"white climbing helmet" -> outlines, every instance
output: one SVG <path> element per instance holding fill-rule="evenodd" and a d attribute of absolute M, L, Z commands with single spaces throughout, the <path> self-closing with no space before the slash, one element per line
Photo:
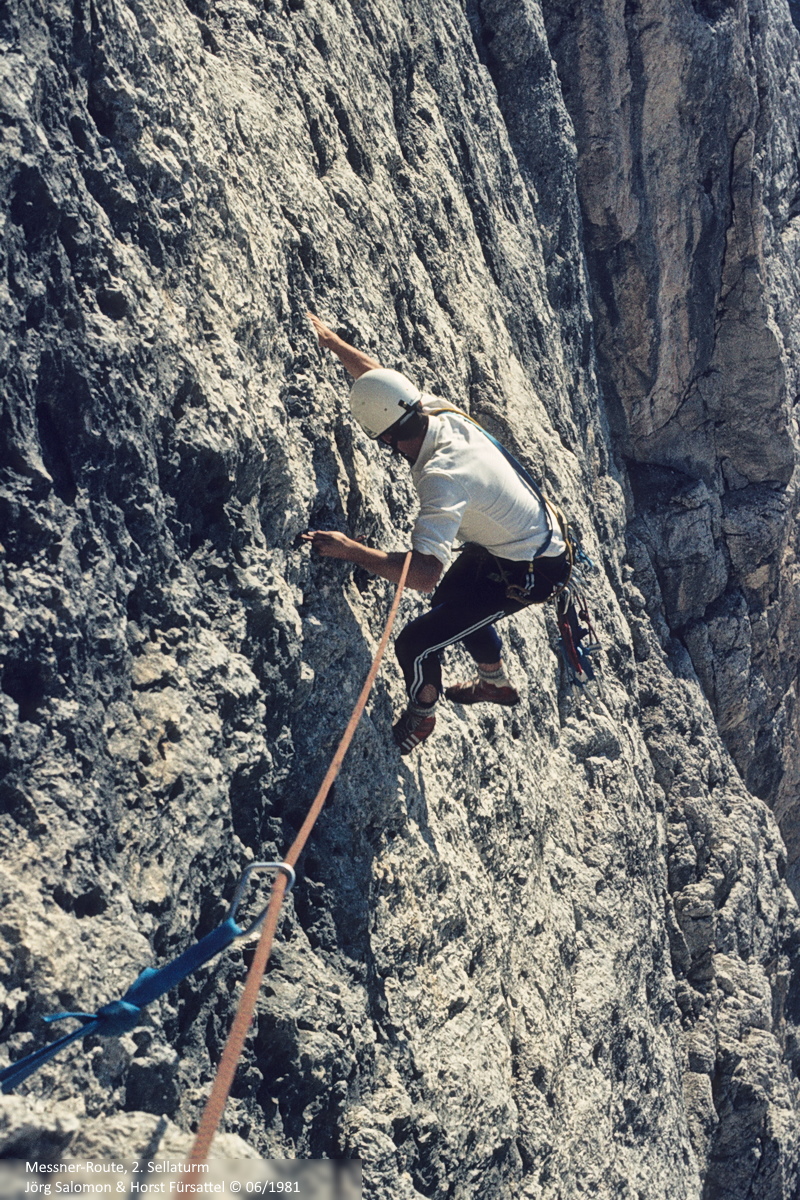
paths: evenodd
<path fill-rule="evenodd" d="M 350 392 L 350 403 L 353 416 L 370 438 L 376 439 L 404 416 L 416 410 L 422 394 L 405 375 L 392 369 L 376 368 L 367 371 L 356 380 Z"/>

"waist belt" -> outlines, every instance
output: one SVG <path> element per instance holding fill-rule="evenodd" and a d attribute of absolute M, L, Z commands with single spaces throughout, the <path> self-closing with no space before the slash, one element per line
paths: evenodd
<path fill-rule="evenodd" d="M 498 580 L 506 585 L 506 598 L 522 605 L 530 603 L 528 596 L 534 585 L 532 577 L 538 563 L 541 571 L 543 555 L 540 554 L 526 564 L 528 581 L 524 586 L 511 581 L 508 572 L 500 561 L 493 555 L 498 568 Z M 548 501 L 544 501 L 546 506 L 556 519 L 565 544 L 565 552 L 567 559 L 567 570 L 565 578 L 557 584 L 545 599 L 553 599 L 563 592 L 570 582 L 575 560 L 575 544 L 566 521 L 560 509 Z M 548 545 L 551 539 L 549 535 L 544 548 Z M 561 556 L 547 556 L 554 559 Z"/>

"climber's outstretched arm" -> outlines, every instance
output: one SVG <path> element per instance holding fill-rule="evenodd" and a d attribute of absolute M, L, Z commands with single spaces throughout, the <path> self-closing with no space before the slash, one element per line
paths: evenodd
<path fill-rule="evenodd" d="M 317 335 L 320 346 L 335 353 L 351 376 L 356 380 L 368 370 L 380 368 L 381 364 L 371 357 L 348 344 L 311 312 L 306 313 Z"/>
<path fill-rule="evenodd" d="M 371 572 L 396 584 L 399 580 L 406 555 L 402 552 L 386 552 L 366 546 L 337 531 L 311 531 L 301 536 L 304 540 L 310 542 L 314 550 L 324 556 L 341 559 L 363 567 Z M 406 585 L 415 590 L 426 592 L 433 590 L 442 574 L 442 565 L 436 557 L 413 551 Z"/>

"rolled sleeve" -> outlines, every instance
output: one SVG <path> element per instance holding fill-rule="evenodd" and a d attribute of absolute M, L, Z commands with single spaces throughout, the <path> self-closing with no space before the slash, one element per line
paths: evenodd
<path fill-rule="evenodd" d="M 412 534 L 412 548 L 422 554 L 435 556 L 446 568 L 450 559 L 450 549 L 458 533 L 468 501 L 467 493 L 461 485 L 444 475 L 430 474 L 423 479 L 419 488 L 420 509 Z"/>

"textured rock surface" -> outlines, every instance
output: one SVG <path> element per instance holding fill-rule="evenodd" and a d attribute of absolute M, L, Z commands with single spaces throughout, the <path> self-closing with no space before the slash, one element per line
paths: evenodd
<path fill-rule="evenodd" d="M 414 504 L 408 477 L 351 424 L 342 372 L 318 352 L 302 315 L 307 306 L 435 392 L 463 401 L 515 446 L 574 516 L 599 567 L 591 589 L 605 648 L 602 695 L 573 697 L 559 676 L 549 613 L 526 612 L 506 629 L 525 702 L 513 712 L 444 711 L 434 740 L 402 763 L 386 741 L 400 682 L 387 668 L 304 861 L 226 1116 L 226 1129 L 268 1156 L 360 1156 L 369 1197 L 792 1198 L 798 1182 L 800 928 L 772 803 L 797 861 L 797 592 L 794 469 L 798 275 L 796 221 L 797 33 L 781 5 L 672 5 L 440 4 L 103 0 L 92 5 L 15 3 L 3 12 L 2 541 L 4 545 L 2 1055 L 13 1060 L 44 1040 L 39 1017 L 59 1009 L 93 1009 L 217 922 L 245 861 L 281 854 L 302 818 L 364 675 L 392 589 L 334 562 L 312 562 L 295 539 L 306 527 L 338 527 L 388 547 L 405 545 Z M 162 1115 L 188 1131 L 202 1107 L 249 953 L 234 949 L 160 1001 L 131 1036 L 73 1047 L 2 1104 L 5 1153 L 129 1152 Z"/>
<path fill-rule="evenodd" d="M 594 299 L 599 367 L 615 431 L 631 472 L 639 528 L 657 572 L 670 626 L 688 647 L 723 737 L 749 789 L 775 806 L 790 855 L 790 879 L 798 892 L 798 622 L 796 422 L 793 412 L 798 394 L 798 195 L 798 122 L 787 116 L 800 105 L 797 34 L 783 5 L 648 0 L 624 8 L 613 1 L 573 11 L 568 5 L 546 3 L 547 25 L 578 144 L 577 182 L 585 221 L 585 246 Z"/>

